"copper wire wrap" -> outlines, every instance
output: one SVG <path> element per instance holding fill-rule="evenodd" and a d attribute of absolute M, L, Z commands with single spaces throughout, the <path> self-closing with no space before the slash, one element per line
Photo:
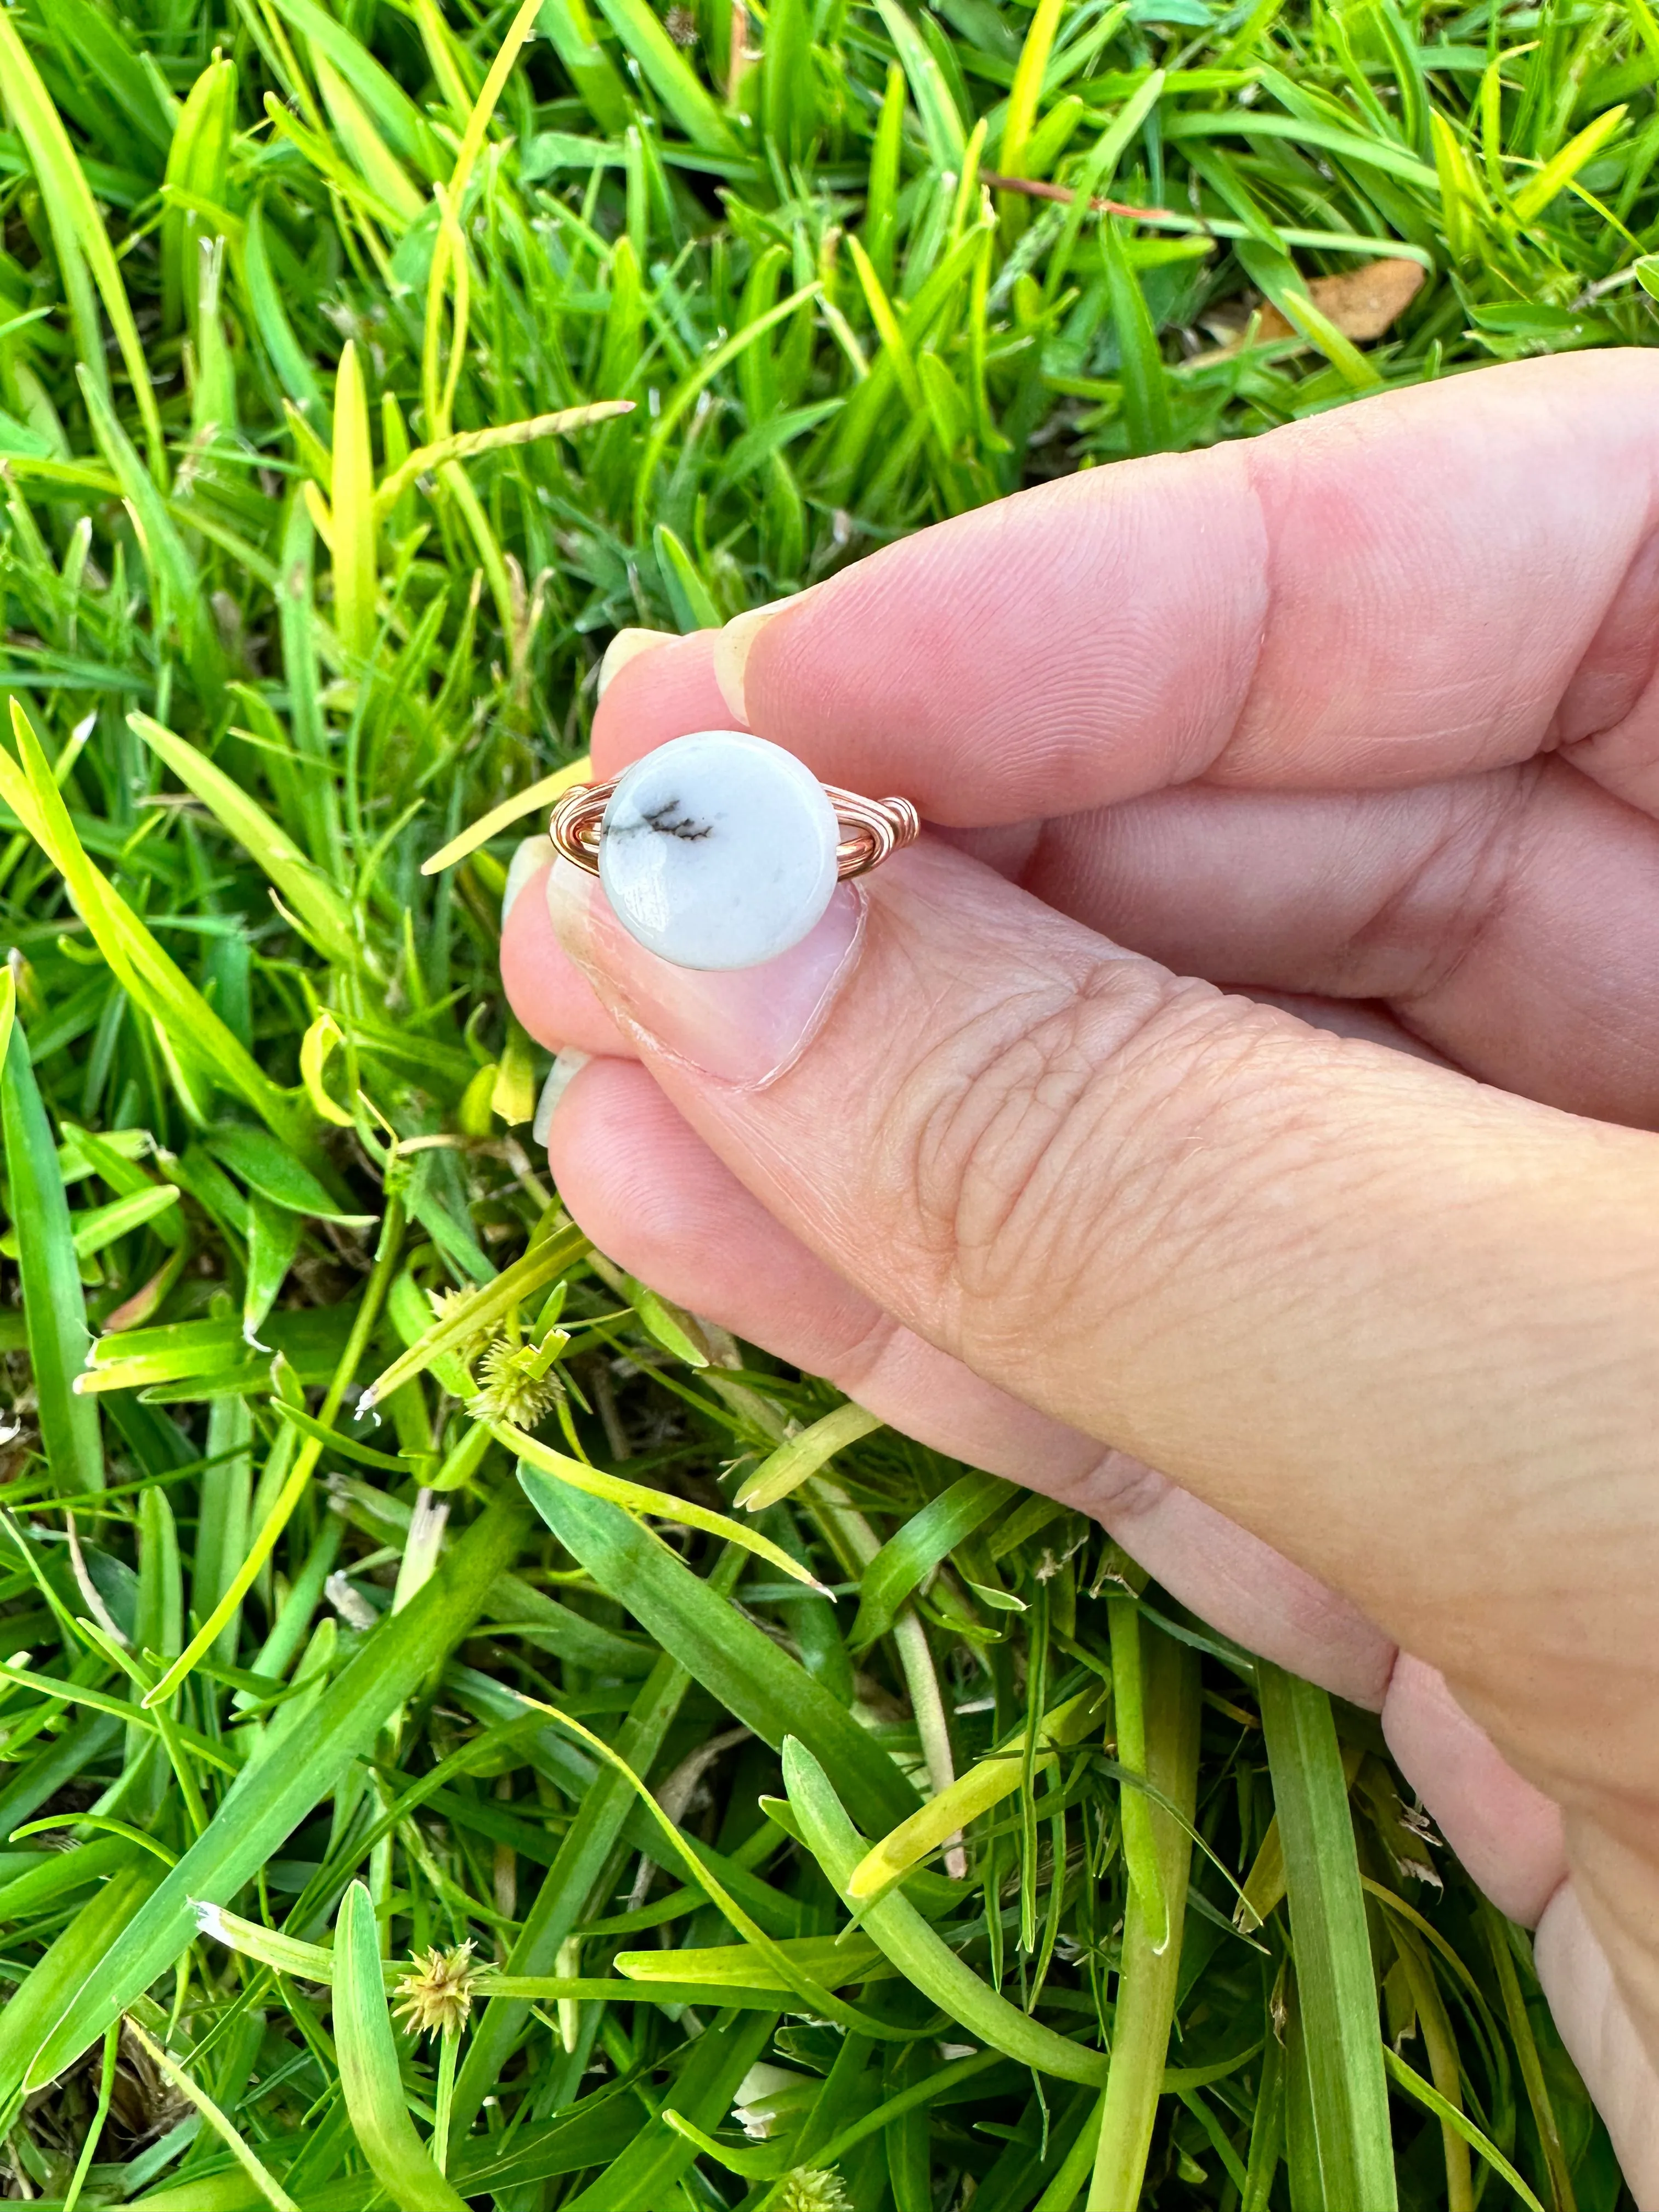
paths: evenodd
<path fill-rule="evenodd" d="M 842 833 L 837 846 L 837 877 L 843 881 L 867 873 L 896 851 L 916 841 L 921 827 L 917 809 L 908 799 L 891 797 L 879 801 L 836 787 L 823 787 L 838 817 Z M 599 850 L 605 812 L 617 784 L 613 781 L 575 786 L 561 798 L 552 811 L 548 834 L 556 853 L 592 875 L 599 873 Z"/>

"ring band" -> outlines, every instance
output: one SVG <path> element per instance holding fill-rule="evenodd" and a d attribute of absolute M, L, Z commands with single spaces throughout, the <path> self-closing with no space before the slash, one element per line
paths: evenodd
<path fill-rule="evenodd" d="M 823 788 L 843 831 L 836 848 L 837 880 L 845 881 L 868 872 L 896 851 L 915 842 L 920 834 L 921 818 L 912 801 L 897 796 L 878 800 L 827 784 Z M 550 816 L 548 834 L 556 853 L 591 875 L 599 874 L 599 854 L 605 811 L 620 779 L 575 786 L 562 796 Z"/>

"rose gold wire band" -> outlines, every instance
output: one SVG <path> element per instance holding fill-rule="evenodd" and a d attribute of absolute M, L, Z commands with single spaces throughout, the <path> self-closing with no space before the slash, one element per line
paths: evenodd
<path fill-rule="evenodd" d="M 837 846 L 837 876 L 843 881 L 868 872 L 896 851 L 915 841 L 921 832 L 917 808 L 907 799 L 893 797 L 879 801 L 826 784 L 823 788 L 843 831 Z M 548 834 L 556 853 L 592 875 L 599 872 L 599 848 L 604 814 L 617 784 L 613 781 L 576 786 L 561 797 L 552 811 Z"/>

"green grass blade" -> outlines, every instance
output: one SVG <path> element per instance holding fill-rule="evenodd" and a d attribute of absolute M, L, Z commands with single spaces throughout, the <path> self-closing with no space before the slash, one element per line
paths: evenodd
<path fill-rule="evenodd" d="M 641 2127 L 634 2142 L 607 2166 L 602 2177 L 562 2206 L 562 2212 L 654 2212 L 658 2205 L 675 2203 L 675 2185 L 697 2158 L 697 2144 L 656 2118 Z M 726 2122 L 738 2087 L 769 2040 L 776 2017 L 765 2014 L 717 2023 L 700 2036 L 673 2086 L 674 2107 L 696 2128 L 707 2131 Z"/>
<path fill-rule="evenodd" d="M 371 54 L 347 25 L 315 0 L 272 0 L 283 16 L 322 53 L 350 87 L 399 158 L 430 174 L 434 149 L 428 130 L 415 103 L 389 71 Z"/>
<path fill-rule="evenodd" d="M 1326 2201 L 1332 2205 L 1362 2204 L 1386 2212 L 1396 2203 L 1391 2132 L 1370 1948 L 1343 1765 L 1327 1693 L 1261 1660 L 1257 1662 L 1258 1691 L 1285 1857 L 1291 1935 L 1307 2063 L 1310 2129 Z"/>
<path fill-rule="evenodd" d="M 957 1547 L 1017 1494 L 1017 1486 L 997 1477 L 975 1473 L 960 1478 L 884 1543 L 861 1577 L 859 1611 L 847 1638 L 851 1650 L 861 1650 L 890 1629 L 900 1608 Z"/>
<path fill-rule="evenodd" d="M 210 1131 L 205 1139 L 209 1151 L 252 1191 L 274 1205 L 307 1217 L 336 1221 L 349 1226 L 367 1227 L 375 1218 L 347 1212 L 320 1177 L 294 1158 L 268 1131 L 228 1122 Z"/>
<path fill-rule="evenodd" d="M 711 153 L 730 155 L 738 152 L 738 143 L 715 104 L 696 78 L 655 13 L 641 0 L 599 0 L 599 4 L 645 79 L 692 143 Z"/>
<path fill-rule="evenodd" d="M 313 65 L 319 89 L 338 138 L 380 202 L 408 225 L 418 222 L 425 211 L 424 198 L 378 131 L 372 118 L 345 80 L 334 70 L 324 51 L 313 52 Z"/>
<path fill-rule="evenodd" d="M 916 1809 L 916 1795 L 890 1759 L 875 1746 L 845 1708 L 757 1628 L 617 1507 L 566 1488 L 544 1484 L 532 1496 L 538 1512 L 606 1593 L 616 1599 L 723 1705 L 775 1748 L 797 1736 L 833 1768 L 854 1808 L 883 1831 Z"/>
<path fill-rule="evenodd" d="M 200 2114 L 212 2130 L 226 2145 L 260 2197 L 276 2212 L 300 2212 L 300 2208 L 273 2177 L 223 2112 L 181 2066 L 131 2017 L 123 2025 L 160 2073 Z"/>
<path fill-rule="evenodd" d="M 1055 2172 L 1036 2200 L 1032 2212 L 1071 2212 L 1089 2185 L 1095 2162 L 1104 2108 L 1103 2094 L 1066 2152 Z"/>
<path fill-rule="evenodd" d="M 656 471 L 681 421 L 710 383 L 777 325 L 787 320 L 817 294 L 818 286 L 815 283 L 801 289 L 715 347 L 678 386 L 672 400 L 663 408 L 641 453 L 635 478 L 635 510 L 636 535 L 646 537 L 646 514 L 653 495 Z"/>
<path fill-rule="evenodd" d="M 129 726 L 171 768 L 182 784 L 203 802 L 267 876 L 325 957 L 340 967 L 356 971 L 361 964 L 361 933 L 354 930 L 349 903 L 337 886 L 301 854 L 267 811 L 212 760 L 149 716 L 138 713 L 128 717 Z"/>
<path fill-rule="evenodd" d="M 1106 2059 L 1029 2017 L 996 1992 L 954 1954 L 906 1898 L 895 1894 L 860 1905 L 860 1923 L 902 1976 L 966 2032 L 1024 2066 L 1066 2080 L 1098 2086 L 1106 2079 Z M 866 1853 L 866 1843 L 848 1817 L 824 1769 L 805 1744 L 791 1735 L 783 1745 L 783 1768 L 789 1801 L 811 1851 L 837 1893 L 848 1902 L 851 1875 Z"/>
<path fill-rule="evenodd" d="M 168 153 L 164 186 L 198 202 L 221 206 L 227 199 L 231 147 L 234 131 L 238 72 L 234 63 L 220 57 L 210 62 L 191 88 L 177 121 Z M 192 329 L 196 326 L 201 241 L 210 235 L 199 215 L 171 200 L 161 225 L 163 320 L 171 328 L 187 316 Z"/>
<path fill-rule="evenodd" d="M 658 524 L 653 532 L 653 544 L 678 627 L 682 634 L 720 627 L 720 615 L 688 552 L 678 537 L 665 524 Z M 755 358 L 753 351 L 744 360 Z"/>
<path fill-rule="evenodd" d="M 550 1485 L 565 1486 L 582 1494 L 611 1502 L 631 1516 L 651 1515 L 700 1529 L 765 1560 L 790 1578 L 823 1594 L 812 1574 L 784 1550 L 757 1531 L 708 1508 L 585 1465 L 503 1422 L 492 1425 L 497 1440 L 519 1459 L 520 1485 L 539 1511 L 539 1499 Z"/>
<path fill-rule="evenodd" d="M 1504 2014 L 1516 2043 L 1519 2068 L 1544 2154 L 1553 2201 L 1552 2212 L 1577 2212 L 1569 2160 L 1519 1978 L 1510 1949 L 1508 1926 L 1494 1906 L 1483 1900 L 1479 1914 L 1500 1990 Z"/>
<path fill-rule="evenodd" d="M 1149 1778 L 1149 1697 L 1139 1605 L 1128 1596 L 1110 1595 L 1108 1605 L 1113 1677 L 1113 1713 L 1119 1761 L 1128 1773 Z M 1155 1954 L 1163 1951 L 1176 1923 L 1164 1880 L 1163 1858 L 1153 1804 L 1145 1791 L 1126 1784 L 1119 1795 L 1125 1861 L 1140 1929 Z"/>
<path fill-rule="evenodd" d="M 748 1474 L 736 1494 L 735 1504 L 754 1513 L 771 1507 L 826 1467 L 838 1452 L 881 1428 L 879 1419 L 850 1401 L 813 1422 L 772 1451 Z"/>
<path fill-rule="evenodd" d="M 1158 342 L 1158 337 L 1137 273 L 1128 261 L 1117 219 L 1109 218 L 1103 227 L 1103 239 L 1112 315 L 1119 342 L 1124 417 L 1130 453 L 1140 456 L 1166 450 L 1173 441 L 1173 420 L 1169 378 Z"/>
<path fill-rule="evenodd" d="M 1313 146 L 1338 157 L 1380 172 L 1429 193 L 1437 191 L 1437 179 L 1432 168 L 1390 142 L 1306 119 L 1252 112 L 1212 112 L 1188 111 L 1170 119 L 1166 128 L 1169 137 L 1176 143 L 1224 136 L 1279 137 L 1304 146 Z"/>
<path fill-rule="evenodd" d="M 1024 164 L 1061 12 L 1060 0 L 1039 0 L 1021 50 L 1006 110 L 1000 144 L 997 151 L 996 167 L 1006 174 L 1023 177 L 1027 173 Z M 1007 207 L 1024 210 L 1025 204 L 1011 195 Z"/>
<path fill-rule="evenodd" d="M 120 2033 L 119 2024 L 112 2024 L 105 2036 L 97 2101 L 63 2203 L 63 2212 L 76 2211 L 111 2107 L 114 2088 Z"/>
<path fill-rule="evenodd" d="M 1330 361 L 1352 390 L 1375 389 L 1382 380 L 1376 368 L 1315 304 L 1289 258 L 1256 240 L 1243 240 L 1237 249 L 1240 261 L 1279 313 Z"/>
<path fill-rule="evenodd" d="M 1152 1883 L 1132 1884 L 1125 1922 L 1109 2069 L 1088 2199 L 1089 2212 L 1109 2212 L 1139 2201 L 1157 2114 L 1179 1979 L 1183 1912 L 1191 1855 L 1188 1827 L 1194 1812 L 1199 1747 L 1199 1683 L 1195 1654 L 1155 1630 L 1143 1657 L 1145 1771 L 1148 1779 L 1181 1814 L 1179 1820 L 1138 1792 L 1124 1792 L 1123 1810 L 1127 1854 L 1130 1801 L 1138 1798 L 1147 1814 L 1157 1893 L 1156 1909 L 1147 1909 Z M 1115 1661 L 1121 1644 L 1115 1615 L 1112 1640 Z M 1131 1600 L 1111 1600 L 1135 1610 Z"/>
<path fill-rule="evenodd" d="M 96 286 L 131 380 L 157 482 L 165 482 L 165 461 L 161 420 L 146 356 L 109 239 L 80 162 L 38 71 L 9 18 L 0 15 L 0 92 L 27 150 L 52 229 L 73 316 L 81 359 L 101 390 L 107 387 L 103 338 L 88 279 Z"/>
<path fill-rule="evenodd" d="M 1621 129 L 1628 110 L 1621 105 L 1607 111 L 1577 134 L 1573 139 L 1514 193 L 1512 204 L 1516 218 L 1524 224 L 1535 220 Z"/>
<path fill-rule="evenodd" d="M 577 1923 L 634 1803 L 622 1768 L 648 1775 L 691 1683 L 689 1673 L 665 1655 L 660 1656 L 634 1698 L 616 1741 L 619 1766 L 601 1768 L 586 1791 L 505 1963 L 509 1974 L 544 1976 L 555 1967 L 561 1945 Z M 462 2130 L 470 2124 L 522 2029 L 529 2009 L 524 2002 L 500 1997 L 489 2002 L 475 2032 L 456 2082 L 452 2126 Z M 716 1569 L 716 1588 L 734 1581 L 742 1558 L 733 1553 L 723 1578 Z"/>
<path fill-rule="evenodd" d="M 32 2057 L 51 2040 L 54 2027 L 84 1988 L 87 1959 L 108 1954 L 163 1880 L 164 1869 L 155 1858 L 134 1850 L 126 1864 L 104 1881 L 88 1902 L 81 1907 L 0 2012 L 0 2131 L 9 2132 L 24 2096 Z M 112 2011 L 77 2045 L 77 2052 L 106 2031 Z"/>
<path fill-rule="evenodd" d="M 76 1382 L 84 1368 L 90 1341 L 70 1216 L 52 1133 L 39 1091 L 22 1024 L 13 1023 L 0 1073 L 0 1121 L 19 1255 L 26 1323 L 41 1440 L 54 1484 L 62 1490 L 87 1492 L 102 1488 L 106 1476 L 95 1401 L 76 1393 Z"/>
<path fill-rule="evenodd" d="M 787 157 L 799 161 L 805 155 L 818 121 L 818 103 L 812 57 L 812 15 L 805 0 L 773 0 L 768 16 L 761 93 L 761 112 L 764 133 Z"/>
<path fill-rule="evenodd" d="M 0 794 L 61 872 L 82 918 L 120 982 L 170 1032 L 174 1048 L 209 1070 L 256 1110 L 276 1135 L 302 1157 L 311 1152 L 310 1118 L 268 1079 L 255 1060 L 86 855 L 28 721 L 14 699 L 12 725 L 24 766 L 21 770 L 0 747 Z"/>
<path fill-rule="evenodd" d="M 356 343 L 349 339 L 341 352 L 334 397 L 334 434 L 331 457 L 331 510 L 335 619 L 343 647 L 355 663 L 366 662 L 373 647 L 376 618 L 377 574 L 374 477 L 367 399 Z"/>
<path fill-rule="evenodd" d="M 333 2018 L 343 2089 L 354 2134 L 374 2174 L 401 2212 L 465 2212 L 465 2201 L 439 2172 L 409 2117 L 383 1979 L 379 1928 L 370 1893 L 360 1881 L 346 1889 L 336 1925 Z"/>
<path fill-rule="evenodd" d="M 1076 244 L 1096 197 L 1108 197 L 1120 161 L 1163 97 L 1167 72 L 1155 69 L 1105 129 L 1079 173 L 1063 226 L 1050 256 L 1045 289 L 1050 300 L 1057 297 L 1072 261 Z"/>
<path fill-rule="evenodd" d="M 82 364 L 78 371 L 82 393 L 95 437 L 138 525 L 140 548 L 149 571 L 160 629 L 164 634 L 176 627 L 181 647 L 204 690 L 216 690 L 221 674 L 216 641 L 206 623 L 198 567 L 161 494 L 125 434 L 108 398 L 93 372 Z"/>
<path fill-rule="evenodd" d="M 264 348 L 284 393 L 295 404 L 310 410 L 314 419 L 321 420 L 325 407 L 322 386 L 310 361 L 295 336 L 272 269 L 266 241 L 262 201 L 255 200 L 247 214 L 243 254 L 237 269 Z"/>
<path fill-rule="evenodd" d="M 1406 2063 L 1390 2046 L 1382 2045 L 1386 2072 L 1409 2096 L 1439 2119 L 1443 2128 L 1452 2132 L 1472 2148 L 1510 2185 L 1528 2212 L 1545 2212 L 1545 2208 L 1518 2172 L 1463 2112 Z"/>
<path fill-rule="evenodd" d="M 584 0 L 544 0 L 539 21 L 577 92 L 599 127 L 607 133 L 625 131 L 631 119 L 629 94 L 610 58 L 594 37 L 592 21 Z"/>
<path fill-rule="evenodd" d="M 222 1901 L 240 1890 L 425 1679 L 435 1660 L 471 1626 L 493 1581 L 514 1556 L 525 1523 L 522 1508 L 505 1495 L 447 1553 L 435 1576 L 403 1611 L 386 1620 L 325 1691 L 309 1720 L 298 1758 L 269 1759 L 244 1776 L 224 1801 L 208 1831 L 135 1913 L 125 1911 L 112 1922 L 114 1939 L 80 1945 L 74 1978 L 67 1978 L 45 2020 L 14 2025 L 15 2005 L 0 2016 L 0 2112 L 20 2093 L 51 2080 L 94 2041 L 113 2017 L 180 1956 L 196 1931 L 196 1900 Z"/>
<path fill-rule="evenodd" d="M 907 80 L 922 125 L 931 161 L 936 168 L 960 174 L 965 155 L 966 135 L 963 120 L 942 70 L 899 0 L 876 0 L 876 4 Z"/>
<path fill-rule="evenodd" d="M 1025 1731 L 1022 1729 L 997 1754 L 980 1761 L 931 1798 L 921 1810 L 874 1844 L 854 1869 L 847 1884 L 848 1894 L 857 1902 L 882 1894 L 907 1871 L 946 1842 L 954 1832 L 1026 1786 Z M 1047 1771 L 1052 1765 L 1051 1747 L 1079 1741 L 1097 1722 L 1101 1698 L 1098 1690 L 1089 1690 L 1048 1711 L 1038 1725 L 1038 1748 L 1031 1772 Z"/>

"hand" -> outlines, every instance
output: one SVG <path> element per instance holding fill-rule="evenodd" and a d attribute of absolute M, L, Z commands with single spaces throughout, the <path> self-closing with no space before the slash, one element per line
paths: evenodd
<path fill-rule="evenodd" d="M 544 1042 L 590 1054 L 556 1107 L 550 1150 L 563 1198 L 602 1248 L 672 1296 L 840 1387 L 927 1443 L 1086 1508 L 1185 1602 L 1253 1647 L 1380 1711 L 1400 1764 L 1471 1869 L 1505 1911 L 1537 1923 L 1540 1973 L 1642 2204 L 1659 2206 L 1659 361 L 1633 352 L 1528 362 L 1367 402 L 1252 442 L 1079 475 L 928 531 L 720 634 L 618 646 L 594 730 L 597 775 L 689 728 L 744 726 L 789 746 L 829 782 L 912 797 L 938 833 L 837 900 L 813 937 L 763 971 L 714 977 L 667 969 L 625 938 L 574 869 L 513 902 L 502 967 L 518 1015 Z"/>

